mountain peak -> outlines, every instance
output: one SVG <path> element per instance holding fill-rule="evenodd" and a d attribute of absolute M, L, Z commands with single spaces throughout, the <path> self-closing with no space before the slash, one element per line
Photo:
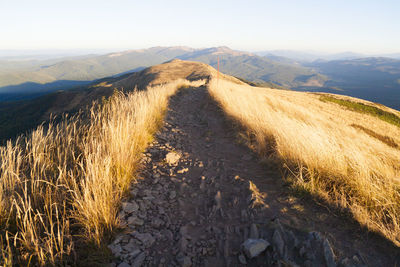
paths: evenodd
<path fill-rule="evenodd" d="M 246 55 L 251 55 L 251 53 L 235 50 L 232 49 L 226 46 L 218 46 L 220 47 L 215 47 L 209 48 L 209 52 L 213 54 L 227 54 L 235 56 Z"/>

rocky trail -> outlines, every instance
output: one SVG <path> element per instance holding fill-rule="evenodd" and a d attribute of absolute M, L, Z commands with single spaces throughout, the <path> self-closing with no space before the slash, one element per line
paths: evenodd
<path fill-rule="evenodd" d="M 230 124 L 210 97 L 205 87 L 183 89 L 171 99 L 164 126 L 144 155 L 142 171 L 138 182 L 132 185 L 131 196 L 123 202 L 119 217 L 126 225 L 127 231 L 118 235 L 109 246 L 116 258 L 109 266 L 127 267 L 133 266 L 288 266 L 393 266 L 398 253 L 388 244 L 382 241 L 374 242 L 380 238 L 368 233 L 353 222 L 337 217 L 327 209 L 294 197 L 288 194 L 278 170 L 272 166 L 261 164 L 253 152 L 237 142 L 237 138 Z"/>

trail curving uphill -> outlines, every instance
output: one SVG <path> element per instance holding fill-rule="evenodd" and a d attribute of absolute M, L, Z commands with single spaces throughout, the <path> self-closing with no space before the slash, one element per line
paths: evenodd
<path fill-rule="evenodd" d="M 393 266 L 398 256 L 398 250 L 381 238 L 366 232 L 350 219 L 338 217 L 327 208 L 291 196 L 283 183 L 278 168 L 260 162 L 255 154 L 239 142 L 232 125 L 208 94 L 206 87 L 182 89 L 171 98 L 164 125 L 144 155 L 143 166 L 138 182 L 132 185 L 130 198 L 123 202 L 119 216 L 128 231 L 118 235 L 109 247 L 116 258 L 110 266 L 246 266 Z"/>

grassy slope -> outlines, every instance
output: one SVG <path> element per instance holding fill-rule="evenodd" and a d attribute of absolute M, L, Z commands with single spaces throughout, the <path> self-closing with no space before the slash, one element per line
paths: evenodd
<path fill-rule="evenodd" d="M 346 100 L 326 95 L 324 95 L 320 97 L 321 102 L 322 101 L 335 103 L 347 108 L 350 110 L 374 116 L 382 120 L 392 124 L 396 126 L 400 127 L 400 117 L 395 114 L 391 112 L 386 111 L 374 106 L 365 104 L 363 103 Z"/>
<path fill-rule="evenodd" d="M 350 210 L 355 218 L 362 224 L 381 233 L 400 246 L 400 151 L 395 144 L 400 144 L 400 128 L 368 112 L 353 111 L 335 103 L 320 101 L 320 95 L 290 91 L 251 87 L 247 85 L 240 85 L 220 80 L 218 84 L 214 79 L 209 86 L 210 94 L 217 100 L 228 115 L 242 124 L 247 131 L 256 149 L 263 157 L 278 159 L 289 172 L 289 178 L 296 188 L 310 192 L 344 209 Z"/>
<path fill-rule="evenodd" d="M 18 139 L 14 144 L 10 142 L 4 147 L 0 147 L 1 162 L 0 167 L 0 211 L 2 264 L 13 264 L 25 265 L 29 262 L 39 265 L 70 263 L 76 264 L 87 256 L 85 250 L 77 250 L 85 242 L 101 249 L 110 233 L 119 227 L 117 215 L 121 199 L 135 177 L 135 172 L 138 167 L 142 152 L 151 140 L 153 134 L 161 123 L 168 101 L 168 97 L 173 94 L 182 86 L 199 86 L 201 82 L 193 83 L 183 80 L 176 81 L 144 91 L 137 91 L 126 94 L 118 93 L 100 105 L 93 106 L 90 112 L 64 119 L 58 124 L 50 124 L 46 131 L 40 126 L 28 137 Z M 78 253 L 78 262 L 73 259 L 72 255 Z"/>
<path fill-rule="evenodd" d="M 0 148 L 0 225 L 0 265 L 25 265 L 29 262 L 34 265 L 65 264 L 91 265 L 102 262 L 107 255 L 107 251 L 104 247 L 110 234 L 120 226 L 117 217 L 120 200 L 134 179 L 141 155 L 161 121 L 168 102 L 168 97 L 173 94 L 182 86 L 200 86 L 209 75 L 209 68 L 203 64 L 177 61 L 146 69 L 139 75 L 127 75 L 113 79 L 105 79 L 99 84 L 81 91 L 52 94 L 50 98 L 43 98 L 33 106 L 21 107 L 21 112 L 26 108 L 34 109 L 42 104 L 46 109 L 42 118 L 47 118 L 52 111 L 58 114 L 86 107 L 94 100 L 111 94 L 115 88 L 140 86 L 140 90 L 115 93 L 111 98 L 103 98 L 101 104 L 95 104 L 89 112 L 80 113 L 74 116 L 62 117 L 58 123 L 51 123 L 45 128 L 40 126 L 27 136 L 22 136 Z"/>

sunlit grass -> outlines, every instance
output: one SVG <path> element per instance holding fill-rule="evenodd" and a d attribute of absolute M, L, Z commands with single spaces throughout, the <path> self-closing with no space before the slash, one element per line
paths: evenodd
<path fill-rule="evenodd" d="M 352 103 L 350 110 L 338 105 L 336 101 L 321 102 L 318 95 L 306 93 L 245 86 L 222 80 L 211 80 L 209 87 L 210 93 L 230 117 L 239 122 L 252 138 L 253 147 L 264 157 L 277 159 L 290 174 L 293 186 L 323 198 L 329 202 L 351 212 L 356 220 L 373 230 L 380 232 L 397 245 L 400 245 L 400 151 L 393 145 L 399 143 L 400 130 L 393 121 L 381 118 L 393 117 L 365 105 L 359 106 Z"/>
<path fill-rule="evenodd" d="M 374 116 L 382 120 L 397 126 L 400 127 L 400 117 L 393 113 L 386 111 L 374 106 L 348 100 L 337 98 L 327 95 L 323 95 L 319 97 L 321 101 L 323 101 L 327 102 L 327 101 L 335 103 L 354 111 Z"/>
<path fill-rule="evenodd" d="M 182 86 L 198 86 L 204 82 L 189 82 L 185 80 L 178 80 L 167 84 L 125 94 L 118 92 L 102 104 L 96 104 L 88 111 L 72 117 L 64 117 L 59 124 L 50 123 L 49 128 L 39 127 L 28 137 L 21 136 L 14 142 L 9 141 L 4 147 L 0 147 L 0 192 L 1 253 L 0 265 L 61 265 L 67 262 L 75 264 L 77 242 L 86 242 L 99 247 L 105 244 L 109 235 L 120 226 L 117 215 L 122 197 L 135 179 L 142 153 L 161 123 L 168 104 L 168 98 Z"/>

